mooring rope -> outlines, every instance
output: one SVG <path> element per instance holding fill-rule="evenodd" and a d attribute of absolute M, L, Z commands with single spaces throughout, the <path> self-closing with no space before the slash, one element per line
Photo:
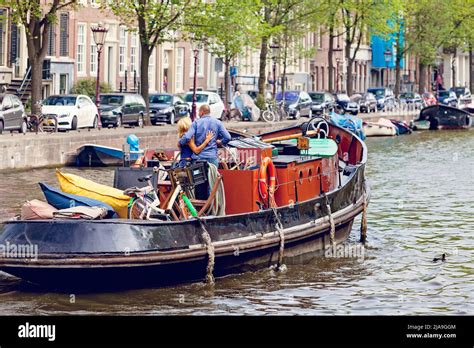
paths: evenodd
<path fill-rule="evenodd" d="M 215 282 L 213 273 L 215 262 L 215 251 L 210 235 L 205 227 L 204 222 L 200 219 L 198 218 L 202 231 L 201 236 L 206 245 L 207 249 L 208 261 L 206 269 L 206 283 L 213 285 Z"/>
<path fill-rule="evenodd" d="M 330 205 L 328 199 L 326 195 L 324 195 L 326 203 L 326 208 L 327 208 L 330 225 L 330 242 L 333 249 L 334 251 L 336 246 L 335 237 L 335 225 Z"/>
<path fill-rule="evenodd" d="M 365 190 L 365 184 L 364 186 L 364 192 L 362 196 L 363 200 L 363 207 L 361 220 L 360 235 L 360 241 L 361 243 L 365 243 L 367 239 L 367 196 Z"/>
<path fill-rule="evenodd" d="M 280 237 L 280 243 L 278 259 L 277 266 L 277 270 L 281 270 L 283 265 L 284 250 L 285 244 L 285 238 L 282 223 L 276 208 L 272 206 L 272 210 L 274 214 L 277 221 L 276 225 L 275 225 Z"/>

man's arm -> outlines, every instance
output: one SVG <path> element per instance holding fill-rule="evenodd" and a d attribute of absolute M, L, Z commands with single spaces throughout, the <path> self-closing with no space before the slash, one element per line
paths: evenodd
<path fill-rule="evenodd" d="M 220 142 L 224 145 L 228 143 L 231 139 L 231 136 L 229 132 L 227 131 L 222 122 L 219 121 L 218 132 L 219 132 L 218 137 L 218 139 L 222 141 Z"/>
<path fill-rule="evenodd" d="M 180 146 L 181 145 L 184 145 L 188 143 L 194 136 L 195 134 L 195 129 L 196 125 L 193 121 L 193 123 L 188 131 L 183 135 L 179 141 Z"/>

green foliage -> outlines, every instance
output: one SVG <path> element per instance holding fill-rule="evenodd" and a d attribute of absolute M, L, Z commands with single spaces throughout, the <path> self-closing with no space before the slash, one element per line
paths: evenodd
<path fill-rule="evenodd" d="M 172 41 L 177 39 L 175 35 L 176 31 L 180 30 L 182 26 L 182 19 L 184 14 L 191 10 L 195 10 L 202 0 L 172 0 L 174 1 L 164 0 L 149 1 L 143 0 L 121 0 L 119 1 L 104 1 L 102 8 L 104 10 L 110 9 L 131 31 L 137 31 L 139 35 L 141 43 L 145 45 L 150 52 L 158 45 L 166 41 Z"/>
<path fill-rule="evenodd" d="M 71 94 L 81 94 L 89 96 L 93 100 L 95 100 L 96 84 L 96 78 L 85 78 L 79 80 L 75 82 L 71 90 Z M 110 85 L 104 82 L 100 82 L 100 93 L 108 93 L 113 91 Z"/>
<path fill-rule="evenodd" d="M 256 15 L 259 9 L 259 2 L 254 0 L 215 0 L 215 1 L 202 4 L 199 11 L 189 12 L 185 20 L 185 29 L 194 40 L 206 43 L 206 49 L 215 56 L 223 58 L 228 61 L 240 54 L 248 47 L 254 47 L 258 44 L 258 40 L 261 30 L 259 19 Z"/>

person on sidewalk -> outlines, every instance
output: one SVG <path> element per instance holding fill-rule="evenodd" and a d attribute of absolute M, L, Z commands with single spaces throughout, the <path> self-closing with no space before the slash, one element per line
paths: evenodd
<path fill-rule="evenodd" d="M 206 136 L 210 130 L 215 136 L 213 137 L 199 154 L 192 153 L 192 158 L 194 161 L 199 160 L 203 160 L 218 167 L 218 153 L 217 148 L 219 144 L 227 144 L 231 139 L 231 137 L 221 121 L 210 116 L 210 107 L 207 105 L 202 105 L 199 110 L 199 118 L 193 122 L 189 130 L 180 138 L 179 143 L 181 147 L 189 143 L 194 136 L 195 145 L 198 147 L 206 141 Z"/>

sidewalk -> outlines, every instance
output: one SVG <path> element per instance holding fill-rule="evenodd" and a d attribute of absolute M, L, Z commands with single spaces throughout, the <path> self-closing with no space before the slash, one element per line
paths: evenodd
<path fill-rule="evenodd" d="M 140 148 L 177 148 L 177 130 L 176 125 L 164 125 L 162 126 L 152 126 L 141 128 L 115 128 L 96 130 L 83 129 L 76 131 L 56 133 L 29 133 L 24 135 L 16 133 L 5 133 L 0 136 L 0 170 L 13 170 L 53 166 L 61 166 L 66 163 L 69 155 L 85 144 L 95 144 L 119 148 L 124 144 L 128 135 L 135 134 L 140 140 Z M 286 120 L 271 124 L 263 122 L 225 122 L 226 128 L 238 130 L 256 134 L 304 122 L 308 119 L 304 117 L 299 120 Z M 402 120 L 408 122 L 416 116 L 418 112 L 395 111 L 364 114 L 357 115 L 364 120 L 375 122 L 381 117 Z"/>

